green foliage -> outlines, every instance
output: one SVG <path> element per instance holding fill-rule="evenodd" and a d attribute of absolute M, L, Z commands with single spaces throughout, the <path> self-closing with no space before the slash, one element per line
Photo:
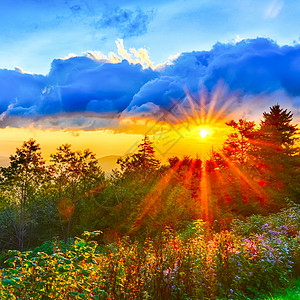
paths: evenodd
<path fill-rule="evenodd" d="M 136 153 L 118 161 L 121 170 L 115 170 L 110 180 L 105 178 L 94 154 L 90 150 L 73 152 L 70 145 L 61 145 L 51 157 L 50 166 L 45 166 L 38 144 L 32 140 L 24 144 L 11 159 L 10 168 L 2 168 L 1 177 L 0 218 L 0 240 L 2 249 L 36 249 L 25 252 L 13 251 L 6 255 L 8 267 L 2 270 L 0 289 L 0 298 L 7 299 L 246 299 L 286 286 L 293 277 L 300 275 L 300 247 L 299 172 L 299 159 L 296 145 L 296 125 L 292 125 L 292 114 L 275 105 L 268 113 L 264 113 L 264 119 L 256 131 L 254 123 L 243 120 L 227 122 L 236 131 L 229 136 L 222 151 L 218 153 L 213 151 L 210 159 L 204 163 L 201 159 L 187 156 L 170 158 L 168 165 L 160 166 L 152 143 L 146 135 Z M 69 238 L 87 230 L 81 238 Z M 99 232 L 90 232 L 100 229 L 105 233 L 99 236 Z M 50 241 L 53 236 L 61 236 Z"/>
<path fill-rule="evenodd" d="M 253 155 L 255 159 L 254 161 L 253 168 L 258 176 L 263 177 L 265 182 L 271 191 L 272 198 L 278 203 L 283 198 L 287 196 L 295 201 L 299 201 L 299 168 L 299 148 L 297 145 L 298 138 L 297 134 L 298 132 L 297 125 L 293 124 L 293 114 L 283 109 L 278 104 L 271 107 L 268 113 L 264 112 L 260 126 L 258 140 L 259 146 L 257 150 Z"/>
<path fill-rule="evenodd" d="M 291 231 L 290 234 L 293 235 L 300 230 L 300 206 L 287 199 L 288 203 L 288 207 L 283 209 L 279 212 L 264 217 L 260 215 L 253 215 L 249 217 L 244 221 L 237 219 L 233 220 L 231 226 L 234 233 L 246 236 L 254 233 L 263 234 L 265 229 L 276 230 L 286 227 Z"/>
<path fill-rule="evenodd" d="M 71 151 L 71 145 L 66 144 L 59 147 L 58 148 L 56 153 L 51 155 L 51 163 L 49 167 L 51 175 L 51 183 L 50 187 L 56 198 L 57 209 L 58 209 L 60 216 L 60 222 L 63 229 L 63 234 L 66 239 L 70 237 L 73 226 L 74 219 L 78 216 L 78 212 L 84 204 L 83 199 L 87 199 L 91 196 L 90 192 L 102 185 L 103 185 L 105 180 L 104 173 L 98 165 L 98 162 L 94 153 L 87 149 L 82 152 L 80 151 Z"/>
<path fill-rule="evenodd" d="M 150 174 L 159 168 L 160 162 L 155 156 L 155 151 L 153 147 L 153 142 L 150 141 L 148 136 L 146 135 L 142 141 L 142 142 L 138 147 L 138 153 L 121 158 L 118 159 L 117 162 L 120 166 L 122 175 L 122 178 L 129 176 L 135 176 L 136 178 L 140 177 L 144 179 Z"/>
<path fill-rule="evenodd" d="M 72 221 L 79 218 L 77 211 L 84 205 L 84 201 L 92 196 L 89 192 L 104 184 L 105 179 L 104 173 L 98 165 L 95 155 L 89 150 L 73 152 L 69 145 L 61 145 L 55 154 L 51 155 L 51 166 L 46 166 L 41 154 L 40 147 L 32 138 L 16 150 L 16 154 L 10 157 L 11 162 L 9 167 L 1 169 L 1 185 L 0 222 L 0 240 L 2 249 L 16 248 L 21 250 L 25 248 L 32 247 L 47 239 L 58 234 L 67 239 L 74 227 Z"/>
<path fill-rule="evenodd" d="M 40 147 L 35 140 L 31 139 L 28 141 L 23 143 L 22 147 L 16 149 L 16 154 L 10 156 L 10 166 L 6 168 L 1 168 L 2 175 L 1 186 L 3 192 L 8 201 L 7 205 L 8 209 L 6 216 L 10 218 L 8 225 L 9 224 L 13 223 L 15 235 L 17 242 L 18 248 L 22 250 L 24 248 L 24 244 L 26 237 L 26 231 L 30 230 L 31 226 L 31 217 L 28 207 L 33 204 L 38 195 L 47 176 L 47 173 L 45 167 L 45 163 L 41 156 Z"/>
<path fill-rule="evenodd" d="M 300 245 L 299 241 L 300 223 L 300 206 L 296 204 L 289 200 L 287 200 L 289 205 L 287 208 L 283 209 L 279 212 L 270 215 L 265 217 L 258 215 L 254 215 L 250 217 L 244 221 L 237 219 L 233 220 L 231 225 L 232 231 L 236 234 L 243 236 L 250 236 L 254 234 L 259 234 L 267 236 L 279 236 L 284 235 L 288 241 L 290 249 L 293 253 L 293 258 L 294 266 L 293 270 L 295 274 L 300 275 Z"/>
<path fill-rule="evenodd" d="M 152 239 L 148 238 L 140 243 L 125 236 L 113 243 L 99 247 L 97 242 L 91 240 L 99 237 L 100 232 L 86 232 L 80 237 L 65 243 L 56 239 L 41 246 L 33 251 L 21 252 L 11 250 L 11 256 L 6 262 L 9 266 L 2 270 L 0 289 L 1 299 L 131 299 L 256 299 L 263 294 L 288 285 L 292 279 L 292 273 L 295 263 L 293 254 L 299 247 L 299 231 L 296 236 L 291 237 L 289 231 L 282 231 L 276 234 L 266 230 L 261 234 L 254 234 L 244 237 L 229 231 L 214 233 L 209 230 L 206 223 L 200 220 L 190 225 L 187 230 L 177 234 L 167 226 L 162 233 Z M 293 242 L 298 238 L 298 243 Z"/>
<path fill-rule="evenodd" d="M 292 282 L 292 285 L 285 289 L 281 289 L 277 291 L 271 296 L 262 297 L 262 296 L 256 300 L 262 299 L 260 300 L 298 300 L 300 296 L 300 280 L 296 280 L 298 281 Z"/>
<path fill-rule="evenodd" d="M 271 107 L 269 113 L 265 112 L 263 114 L 263 119 L 261 122 L 260 134 L 263 141 L 270 142 L 267 145 L 269 149 L 277 152 L 283 151 L 289 155 L 295 154 L 298 150 L 294 145 L 298 138 L 296 136 L 297 130 L 298 132 L 297 126 L 292 124 L 293 114 L 285 109 L 284 111 L 278 104 Z"/>

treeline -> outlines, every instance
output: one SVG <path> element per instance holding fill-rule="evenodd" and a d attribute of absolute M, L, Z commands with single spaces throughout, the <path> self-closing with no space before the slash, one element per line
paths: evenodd
<path fill-rule="evenodd" d="M 17 149 L 15 154 L 10 156 L 10 166 L 6 168 L 1 168 L 1 207 L 0 222 L 1 230 L 0 237 L 2 247 L 8 249 L 17 248 L 21 250 L 57 234 L 66 239 L 70 236 L 80 217 L 77 213 L 92 194 L 92 190 L 100 184 L 105 182 L 104 173 L 98 165 L 95 155 L 89 150 L 73 152 L 68 144 L 63 145 L 58 148 L 56 153 L 51 155 L 50 163 L 47 167 L 42 156 L 40 147 L 35 140 L 30 139 Z"/>
<path fill-rule="evenodd" d="M 300 188 L 299 182 L 300 176 L 300 165 L 298 141 L 298 130 L 297 125 L 293 124 L 293 114 L 283 109 L 278 104 L 271 107 L 269 112 L 264 112 L 262 119 L 258 127 L 254 122 L 241 119 L 237 121 L 232 121 L 225 123 L 232 128 L 234 132 L 229 135 L 221 151 L 212 153 L 211 158 L 206 162 L 206 166 L 211 182 L 213 182 L 212 195 L 218 206 L 225 207 L 230 206 L 230 210 L 241 215 L 250 215 L 254 213 L 261 213 L 276 212 L 285 205 L 284 199 L 288 198 L 299 204 Z"/>
<path fill-rule="evenodd" d="M 138 148 L 137 153 L 118 160 L 119 169 L 114 170 L 110 178 L 106 178 L 94 153 L 88 150 L 74 152 L 68 144 L 60 146 L 55 154 L 51 155 L 49 165 L 45 164 L 39 144 L 33 140 L 26 141 L 10 158 L 10 165 L 6 168 L 1 168 L 0 239 L 2 249 L 29 249 L 57 235 L 66 240 L 71 236 L 80 235 L 83 231 L 103 230 L 103 241 L 109 241 L 118 235 L 132 235 L 141 238 L 154 235 L 167 225 L 177 229 L 183 228 L 192 221 L 201 218 L 209 223 L 217 230 L 225 229 L 233 217 L 245 217 L 256 213 L 265 214 L 277 211 L 286 205 L 286 198 L 298 202 L 300 190 L 299 150 L 297 146 L 297 126 L 292 124 L 294 115 L 276 105 L 266 113 L 258 127 L 254 122 L 245 120 L 231 121 L 225 124 L 233 128 L 233 133 L 229 135 L 222 149 L 218 152 L 212 151 L 210 158 L 205 161 L 187 156 L 182 158 L 172 157 L 168 159 L 168 164 L 162 165 L 156 157 L 152 143 L 146 135 Z"/>

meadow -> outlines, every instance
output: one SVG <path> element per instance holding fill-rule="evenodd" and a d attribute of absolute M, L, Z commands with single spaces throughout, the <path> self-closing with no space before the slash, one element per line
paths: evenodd
<path fill-rule="evenodd" d="M 154 238 L 147 238 L 143 241 L 135 241 L 125 236 L 112 243 L 105 245 L 96 242 L 101 232 L 84 232 L 81 238 L 70 239 L 66 243 L 57 239 L 45 243 L 31 251 L 10 251 L 6 263 L 10 266 L 2 271 L 0 295 L 2 299 L 256 299 L 277 289 L 291 286 L 294 280 L 300 273 L 300 234 L 300 205 L 295 205 L 267 217 L 253 216 L 246 221 L 233 220 L 230 231 L 213 232 L 205 222 L 199 220 L 192 223 L 184 231 L 176 232 L 167 227 Z"/>

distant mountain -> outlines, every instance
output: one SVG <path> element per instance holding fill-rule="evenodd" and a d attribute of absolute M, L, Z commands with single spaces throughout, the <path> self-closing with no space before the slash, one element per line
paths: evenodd
<path fill-rule="evenodd" d="M 123 156 L 115 155 L 110 155 L 102 157 L 98 159 L 99 164 L 103 170 L 104 171 L 108 174 L 110 174 L 112 173 L 112 169 L 118 168 L 119 166 L 116 162 L 119 157 L 125 157 L 125 156 L 133 154 L 134 153 L 129 153 L 131 154 L 121 155 Z M 5 167 L 9 166 L 9 157 L 1 156 L 0 157 L 0 167 Z M 166 159 L 163 157 L 159 157 L 158 155 L 158 158 L 160 158 L 162 163 L 165 163 Z"/>
<path fill-rule="evenodd" d="M 112 169 L 114 169 L 118 167 L 117 163 L 117 159 L 121 156 L 115 155 L 108 155 L 110 156 L 105 156 L 98 159 L 99 164 L 103 170 L 106 174 L 110 174 L 112 171 Z"/>
<path fill-rule="evenodd" d="M 110 156 L 105 156 L 98 159 L 99 164 L 106 173 L 109 174 L 112 172 L 112 169 L 118 168 L 117 161 L 117 159 L 121 156 L 115 155 L 108 155 Z M 9 157 L 1 156 L 0 157 L 0 167 L 5 167 L 9 166 Z"/>
<path fill-rule="evenodd" d="M 5 167 L 9 166 L 9 157 L 1 156 L 0 157 L 0 167 Z"/>

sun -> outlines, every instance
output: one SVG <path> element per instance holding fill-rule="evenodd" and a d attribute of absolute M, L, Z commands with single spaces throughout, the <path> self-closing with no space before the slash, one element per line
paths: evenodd
<path fill-rule="evenodd" d="M 200 137 L 202 138 L 206 138 L 207 134 L 208 136 L 208 131 L 204 129 L 201 129 L 199 133 Z"/>

